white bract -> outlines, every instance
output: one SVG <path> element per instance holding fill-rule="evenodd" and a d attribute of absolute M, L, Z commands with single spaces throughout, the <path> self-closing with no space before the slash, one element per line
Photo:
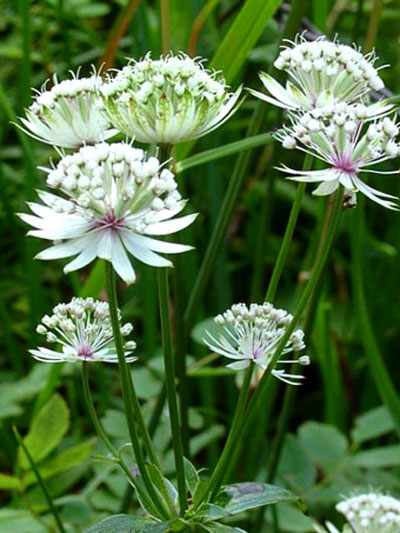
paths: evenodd
<path fill-rule="evenodd" d="M 399 533 L 400 529 L 400 501 L 390 496 L 377 493 L 369 493 L 352 497 L 339 503 L 336 507 L 338 511 L 344 515 L 351 527 L 351 531 L 355 533 Z"/>
<path fill-rule="evenodd" d="M 257 97 L 282 108 L 292 110 L 309 110 L 338 101 L 353 102 L 357 101 L 370 91 L 383 89 L 384 85 L 374 65 L 376 58 L 374 52 L 363 55 L 356 49 L 349 46 L 327 41 L 322 38 L 312 42 L 307 42 L 303 36 L 298 37 L 282 50 L 274 64 L 276 68 L 287 72 L 289 77 L 285 88 L 269 75 L 264 73 L 260 73 L 261 81 L 271 96 L 255 91 L 250 91 Z"/>
<path fill-rule="evenodd" d="M 208 347 L 215 352 L 234 360 L 228 367 L 237 370 L 242 370 L 248 367 L 252 362 L 266 370 L 270 365 L 277 347 L 293 317 L 283 309 L 275 309 L 270 303 L 266 302 L 262 305 L 252 304 L 248 307 L 242 303 L 233 305 L 230 309 L 214 318 L 215 323 L 221 327 L 221 333 L 213 336 L 208 330 L 203 340 Z M 304 332 L 298 328 L 290 336 L 281 355 L 301 350 L 305 347 L 304 340 Z M 285 370 L 273 368 L 271 373 L 276 377 L 289 384 L 298 384 L 299 380 L 303 379 L 303 375 L 288 374 Z M 308 355 L 293 359 L 279 359 L 278 364 L 284 364 L 297 362 L 305 366 L 310 363 Z"/>
<path fill-rule="evenodd" d="M 167 56 L 158 60 L 152 60 L 148 55 L 142 61 L 134 61 L 120 71 L 104 85 L 102 89 L 111 122 L 117 129 L 141 142 L 158 144 L 162 143 L 174 145 L 180 142 L 195 139 L 209 133 L 225 122 L 236 111 L 241 88 L 234 93 L 230 93 L 223 77 L 217 73 L 205 69 L 201 63 L 183 54 L 177 56 Z"/>
<path fill-rule="evenodd" d="M 398 170 L 386 172 L 370 168 L 380 163 L 398 157 L 400 153 L 400 145 L 397 139 L 399 131 L 398 124 L 387 116 L 380 116 L 387 111 L 385 107 L 375 106 L 369 108 L 361 104 L 350 105 L 339 103 L 299 115 L 291 114 L 292 125 L 278 132 L 276 136 L 285 148 L 297 148 L 328 164 L 327 168 L 320 170 L 294 170 L 282 165 L 281 170 L 290 175 L 290 179 L 303 182 L 321 183 L 312 193 L 316 195 L 328 195 L 334 192 L 341 183 L 349 195 L 354 195 L 359 191 L 372 200 L 390 209 L 397 209 L 397 204 L 392 201 L 398 199 L 391 195 L 377 190 L 364 183 L 360 177 L 363 172 L 379 174 L 397 174 Z"/>
<path fill-rule="evenodd" d="M 33 203 L 28 204 L 34 215 L 20 214 L 22 219 L 35 228 L 28 234 L 41 238 L 59 242 L 38 254 L 37 258 L 47 260 L 78 256 L 63 268 L 66 273 L 82 268 L 98 257 L 110 261 L 118 274 L 128 283 L 135 281 L 135 274 L 128 256 L 127 252 L 148 265 L 159 267 L 173 266 L 171 262 L 154 252 L 173 254 L 190 250 L 189 246 L 157 240 L 153 236 L 174 233 L 190 225 L 197 216 L 192 214 L 179 218 L 174 218 L 184 207 L 186 202 L 181 199 L 174 176 L 167 168 L 161 169 L 158 159 L 154 157 L 146 159 L 144 151 L 123 143 L 117 143 L 83 147 L 73 155 L 65 156 L 54 169 L 48 169 L 47 184 L 60 194 L 38 191 L 44 205 Z"/>
<path fill-rule="evenodd" d="M 334 525 L 329 522 L 325 523 L 325 527 L 319 524 L 315 523 L 313 524 L 314 530 L 318 533 L 340 533 L 340 532 Z M 344 530 L 343 533 L 351 533 L 348 531 Z"/>
<path fill-rule="evenodd" d="M 39 361 L 54 363 L 83 361 L 90 362 L 102 361 L 114 363 L 119 362 L 114 342 L 108 302 L 92 300 L 94 298 L 73 298 L 71 302 L 59 304 L 53 308 L 52 316 L 45 315 L 37 329 L 38 333 L 45 336 L 48 343 L 54 344 L 61 350 L 53 350 L 43 347 L 29 351 Z M 137 359 L 129 355 L 136 347 L 136 342 L 128 341 L 123 344 L 127 362 L 131 362 Z M 132 324 L 126 323 L 121 328 L 121 333 L 124 337 L 129 335 L 133 328 Z"/>
<path fill-rule="evenodd" d="M 76 148 L 85 144 L 93 144 L 109 138 L 117 132 L 112 129 L 99 91 L 102 84 L 102 78 L 94 73 L 91 77 L 83 78 L 74 77 L 60 82 L 54 77 L 54 85 L 50 90 L 46 89 L 47 82 L 43 87 L 42 92 L 38 91 L 34 102 L 26 111 L 26 118 L 21 118 L 22 128 L 27 134 L 40 141 L 60 147 L 69 148 Z"/>

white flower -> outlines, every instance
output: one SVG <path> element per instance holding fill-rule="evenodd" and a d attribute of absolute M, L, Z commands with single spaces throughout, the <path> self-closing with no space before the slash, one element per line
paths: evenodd
<path fill-rule="evenodd" d="M 323 527 L 322 525 L 315 523 L 313 524 L 314 530 L 318 533 L 340 533 L 340 532 L 334 525 L 329 522 L 328 522 L 324 525 L 327 527 Z M 345 530 L 343 533 L 351 533 L 349 532 Z"/>
<path fill-rule="evenodd" d="M 282 108 L 292 110 L 308 110 L 338 101 L 355 102 L 372 90 L 377 91 L 385 87 L 377 71 L 373 66 L 376 60 L 374 51 L 364 56 L 355 48 L 333 42 L 326 41 L 323 37 L 312 42 L 307 42 L 303 35 L 298 37 L 282 50 L 275 62 L 275 68 L 288 72 L 289 78 L 286 88 L 282 86 L 270 76 L 264 73 L 260 73 L 261 81 L 271 96 L 255 91 L 250 91 L 257 97 Z"/>
<path fill-rule="evenodd" d="M 354 203 L 354 193 L 361 192 L 374 201 L 390 209 L 397 209 L 397 204 L 392 201 L 398 198 L 370 187 L 360 179 L 360 174 L 364 172 L 380 174 L 397 174 L 398 170 L 386 172 L 370 168 L 384 161 L 398 157 L 400 153 L 400 145 L 396 138 L 399 132 L 398 125 L 391 118 L 381 115 L 387 113 L 378 106 L 366 107 L 361 104 L 350 105 L 339 103 L 334 105 L 329 105 L 302 115 L 291 114 L 292 125 L 278 132 L 276 136 L 285 146 L 296 147 L 326 163 L 330 166 L 321 170 L 296 171 L 285 166 L 279 169 L 291 175 L 290 179 L 304 182 L 321 183 L 312 194 L 319 195 L 328 195 L 335 191 L 341 183 L 344 186 L 351 202 Z"/>
<path fill-rule="evenodd" d="M 43 347 L 29 351 L 37 360 L 50 363 L 83 361 L 92 362 L 101 361 L 114 363 L 119 362 L 113 338 L 112 326 L 110 318 L 109 306 L 107 302 L 96 301 L 91 298 L 73 298 L 69 304 L 62 303 L 55 306 L 51 316 L 45 315 L 37 329 L 38 333 L 45 336 L 48 343 L 57 345 L 61 350 L 53 350 Z M 136 342 L 127 340 L 124 345 L 127 362 L 133 362 L 137 358 L 129 355 L 136 347 Z M 121 334 L 125 336 L 129 335 L 134 327 L 129 322 L 121 326 Z"/>
<path fill-rule="evenodd" d="M 74 77 L 60 82 L 54 76 L 54 85 L 50 90 L 46 89 L 47 81 L 43 88 L 42 92 L 37 91 L 37 95 L 34 102 L 26 111 L 26 118 L 21 118 L 24 132 L 36 139 L 46 143 L 65 148 L 73 148 L 106 140 L 117 132 L 111 128 L 99 90 L 102 84 L 102 78 L 95 73 L 91 77 L 85 78 Z"/>
<path fill-rule="evenodd" d="M 111 121 L 118 130 L 129 136 L 133 136 L 137 141 L 158 144 L 162 143 L 174 145 L 180 142 L 195 139 L 209 133 L 225 122 L 237 110 L 241 87 L 233 94 L 229 92 L 224 79 L 217 73 L 206 70 L 200 61 L 194 60 L 183 54 L 177 56 L 167 56 L 158 60 L 152 60 L 149 55 L 140 61 L 134 61 L 120 71 L 103 86 L 102 90 Z"/>
<path fill-rule="evenodd" d="M 152 236 L 174 233 L 190 225 L 197 216 L 192 214 L 179 218 L 172 218 L 184 208 L 186 202 L 181 199 L 174 176 L 168 169 L 161 169 L 157 158 L 151 157 L 146 160 L 144 151 L 123 143 L 85 146 L 73 155 L 65 156 L 54 169 L 48 170 L 47 183 L 50 187 L 59 191 L 57 195 L 39 190 L 39 195 L 45 205 L 34 203 L 28 204 L 34 215 L 20 214 L 21 218 L 36 229 L 28 234 L 41 238 L 59 242 L 38 254 L 37 258 L 47 260 L 78 256 L 63 268 L 66 273 L 82 268 L 98 257 L 110 261 L 118 274 L 129 284 L 136 279 L 127 252 L 146 264 L 158 267 L 172 266 L 171 262 L 154 252 L 177 253 L 189 250 L 189 246 L 157 240 Z"/>
<path fill-rule="evenodd" d="M 237 370 L 245 369 L 252 362 L 259 366 L 264 370 L 268 368 L 278 345 L 293 317 L 282 309 L 275 309 L 270 303 L 266 302 L 262 305 L 252 304 L 248 307 L 242 303 L 233 305 L 230 309 L 221 315 L 216 316 L 214 320 L 217 325 L 221 326 L 221 334 L 213 336 L 208 330 L 206 333 L 207 337 L 202 340 L 213 351 L 236 361 L 227 367 Z M 305 346 L 303 339 L 305 334 L 302 330 L 298 329 L 291 334 L 281 355 L 296 351 L 302 350 Z M 274 368 L 271 373 L 276 377 L 289 384 L 299 384 L 295 382 L 304 378 L 300 375 L 289 374 L 283 370 L 278 370 Z M 302 356 L 297 359 L 289 360 L 279 359 L 278 364 L 298 362 L 303 365 L 309 365 L 309 356 Z"/>
<path fill-rule="evenodd" d="M 377 493 L 369 493 L 352 497 L 337 504 L 336 509 L 343 514 L 350 525 L 353 533 L 399 533 L 400 529 L 400 501 L 390 496 Z"/>

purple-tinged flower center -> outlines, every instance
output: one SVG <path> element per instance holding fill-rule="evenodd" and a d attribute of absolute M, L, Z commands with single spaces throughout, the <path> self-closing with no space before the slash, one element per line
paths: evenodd
<path fill-rule="evenodd" d="M 115 230 L 119 230 L 123 228 L 124 226 L 124 218 L 117 218 L 115 214 L 112 210 L 107 213 L 106 214 L 103 218 L 96 221 L 97 226 L 103 228 L 110 228 Z"/>
<path fill-rule="evenodd" d="M 254 347 L 253 349 L 252 356 L 253 354 L 253 359 L 256 360 L 262 355 L 263 351 L 261 348 L 262 347 Z"/>
<path fill-rule="evenodd" d="M 82 343 L 78 348 L 78 356 L 83 358 L 85 359 L 89 359 L 93 357 L 93 352 L 89 344 L 85 343 Z"/>
<path fill-rule="evenodd" d="M 343 156 L 339 156 L 339 158 L 338 159 L 334 161 L 334 168 L 342 171 L 348 174 L 355 174 L 357 171 L 357 166 L 350 158 Z"/>

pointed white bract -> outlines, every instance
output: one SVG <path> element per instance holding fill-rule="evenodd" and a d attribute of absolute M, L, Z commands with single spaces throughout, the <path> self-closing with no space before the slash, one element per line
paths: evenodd
<path fill-rule="evenodd" d="M 400 501 L 390 496 L 377 493 L 369 493 L 352 497 L 337 504 L 336 509 L 343 514 L 351 527 L 351 531 L 355 533 L 399 533 L 400 529 Z"/>
<path fill-rule="evenodd" d="M 261 80 L 269 94 L 268 95 L 255 91 L 250 91 L 257 97 L 279 107 L 290 110 L 310 110 L 331 103 L 342 101 L 351 103 L 359 100 L 371 90 L 377 91 L 385 87 L 374 65 L 376 57 L 373 51 L 363 56 L 356 48 L 334 42 L 325 41 L 323 37 L 309 43 L 302 35 L 298 35 L 294 42 L 288 41 L 288 45 L 284 47 L 274 64 L 276 68 L 287 72 L 289 77 L 285 88 L 266 73 L 260 73 Z"/>
<path fill-rule="evenodd" d="M 72 79 L 68 79 L 60 82 L 54 77 L 54 86 L 48 91 L 46 87 L 47 83 L 43 86 L 42 92 L 37 91 L 37 95 L 33 103 L 26 111 L 26 118 L 21 118 L 22 128 L 27 134 L 40 141 L 60 147 L 69 148 L 76 148 L 86 144 L 92 144 L 106 140 L 116 133 L 111 127 L 100 93 L 100 88 L 103 80 L 95 72 L 91 77 L 79 78 L 74 75 Z"/>
<path fill-rule="evenodd" d="M 340 532 L 334 525 L 329 522 L 325 523 L 325 527 L 319 524 L 315 523 L 313 524 L 314 530 L 318 533 L 340 533 Z M 351 533 L 346 529 L 342 532 L 345 533 Z"/>
<path fill-rule="evenodd" d="M 56 345 L 58 351 L 42 347 L 30 351 L 34 358 L 40 361 L 53 363 L 64 362 L 74 362 L 78 361 L 93 362 L 99 361 L 117 363 L 118 358 L 114 342 L 108 302 L 97 301 L 92 298 L 73 298 L 71 302 L 59 304 L 53 308 L 52 316 L 45 315 L 37 329 L 38 333 L 45 336 L 48 343 Z M 127 362 L 131 362 L 137 359 L 130 355 L 136 348 L 136 343 L 132 341 L 125 341 L 124 348 Z M 131 323 L 125 323 L 121 328 L 121 334 L 125 337 L 131 334 L 133 327 Z"/>
<path fill-rule="evenodd" d="M 228 367 L 237 370 L 242 370 L 248 367 L 252 362 L 266 370 L 270 365 L 277 347 L 293 317 L 283 309 L 275 309 L 270 303 L 266 302 L 262 305 L 252 304 L 248 307 L 242 303 L 233 305 L 230 309 L 221 315 L 216 316 L 214 320 L 217 325 L 221 326 L 221 334 L 213 335 L 207 331 L 203 341 L 212 351 L 234 360 Z M 288 364 L 296 362 L 302 365 L 308 365 L 310 361 L 308 356 L 290 359 L 282 358 L 285 354 L 304 349 L 304 333 L 300 328 L 292 333 L 287 342 L 280 358 L 278 364 Z M 302 375 L 291 374 L 282 369 L 273 368 L 271 372 L 274 376 L 287 383 L 296 385 L 303 379 Z"/>
<path fill-rule="evenodd" d="M 193 214 L 178 218 L 174 217 L 185 207 L 185 201 L 181 199 L 173 173 L 166 168 L 162 169 L 157 158 L 151 157 L 147 159 L 144 151 L 124 143 L 102 144 L 84 147 L 74 154 L 65 156 L 54 169 L 48 169 L 47 185 L 58 193 L 38 191 L 43 204 L 33 203 L 28 204 L 34 215 L 20 214 L 22 219 L 35 228 L 28 234 L 57 243 L 38 254 L 37 258 L 47 260 L 76 256 L 63 270 L 68 272 L 82 268 L 98 257 L 111 262 L 115 270 L 126 283 L 133 283 L 136 277 L 127 253 L 149 265 L 159 267 L 173 266 L 170 261 L 161 256 L 157 252 L 172 254 L 188 251 L 191 247 L 155 239 L 154 236 L 172 234 L 190 225 L 197 216 Z"/>
<path fill-rule="evenodd" d="M 348 105 L 342 102 L 298 115 L 291 114 L 291 126 L 283 128 L 276 136 L 285 148 L 297 148 L 314 156 L 329 166 L 323 170 L 294 170 L 283 166 L 279 169 L 289 175 L 291 179 L 302 182 L 321 183 L 312 193 L 316 195 L 330 195 L 342 184 L 352 203 L 356 193 L 360 192 L 372 200 L 389 209 L 397 209 L 397 198 L 393 196 L 370 187 L 359 176 L 364 172 L 382 174 L 388 173 L 397 174 L 398 170 L 386 172 L 375 169 L 375 165 L 398 157 L 400 153 L 400 145 L 398 139 L 399 128 L 397 123 L 387 116 L 387 106 L 377 106 L 367 107 L 361 104 Z"/>
<path fill-rule="evenodd" d="M 175 145 L 180 142 L 192 140 L 209 133 L 225 122 L 237 110 L 241 87 L 232 95 L 223 77 L 218 73 L 206 70 L 201 62 L 182 54 L 176 56 L 167 56 L 153 61 L 148 54 L 142 61 L 133 61 L 102 86 L 102 90 L 111 122 L 115 128 L 140 142 Z"/>

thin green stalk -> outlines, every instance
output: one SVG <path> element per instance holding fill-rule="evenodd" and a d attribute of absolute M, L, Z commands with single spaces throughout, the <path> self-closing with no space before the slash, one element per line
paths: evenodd
<path fill-rule="evenodd" d="M 184 470 L 182 437 L 178 411 L 175 377 L 174 358 L 172 343 L 171 328 L 169 313 L 169 304 L 168 299 L 169 295 L 168 284 L 168 271 L 164 268 L 159 268 L 158 273 L 159 300 L 161 323 L 162 339 L 165 369 L 166 389 L 170 418 L 173 448 L 176 470 L 180 510 L 182 515 L 187 507 L 187 494 Z"/>
<path fill-rule="evenodd" d="M 235 446 L 240 438 L 240 434 L 242 430 L 243 417 L 245 410 L 250 387 L 251 379 L 254 367 L 252 362 L 246 372 L 233 418 L 230 431 L 221 456 L 212 474 L 208 487 L 207 494 L 210 494 L 212 500 L 216 496 L 223 481 L 234 451 Z"/>
<path fill-rule="evenodd" d="M 161 27 L 161 34 L 162 54 L 166 55 L 170 52 L 171 48 L 170 43 L 170 0 L 160 0 Z"/>
<path fill-rule="evenodd" d="M 282 242 L 278 256 L 276 261 L 274 267 L 265 297 L 265 300 L 271 302 L 274 300 L 277 288 L 289 251 L 301 206 L 302 201 L 306 185 L 305 183 L 300 183 L 297 188 L 295 199 L 293 203 L 289 219 Z M 307 169 L 311 168 L 311 164 L 312 156 L 307 154 L 303 167 L 303 169 Z"/>
<path fill-rule="evenodd" d="M 367 30 L 367 34 L 365 39 L 364 48 L 365 53 L 369 52 L 373 49 L 375 41 L 377 36 L 380 23 L 383 6 L 383 0 L 373 0 L 371 13 Z"/>
<path fill-rule="evenodd" d="M 109 300 L 110 316 L 116 349 L 118 357 L 126 419 L 131 440 L 135 456 L 141 476 L 148 492 L 156 507 L 159 511 L 159 515 L 163 518 L 168 518 L 168 512 L 165 508 L 150 479 L 146 466 L 144 456 L 137 432 L 137 424 L 141 430 L 143 426 L 145 427 L 142 415 L 132 379 L 124 352 L 122 336 L 120 331 L 120 327 L 118 313 L 118 306 L 116 289 L 115 274 L 111 263 L 107 261 L 106 266 L 107 296 Z M 155 455 L 151 446 L 148 450 L 151 461 Z M 147 433 L 147 428 L 144 433 L 141 431 L 143 438 Z"/>
<path fill-rule="evenodd" d="M 336 231 L 340 217 L 342 207 L 343 195 L 343 188 L 341 187 L 331 199 L 327 213 L 327 224 L 328 230 L 322 243 L 319 255 L 316 260 L 309 280 L 299 300 L 291 322 L 287 328 L 278 345 L 270 364 L 270 369 L 274 368 L 290 336 L 296 327 L 316 286 L 317 286 L 321 273 L 325 265 Z M 261 408 L 260 399 L 262 392 L 268 381 L 271 372 L 266 372 L 261 380 L 251 401 L 248 408 L 247 415 L 249 417 L 253 411 Z"/>
<path fill-rule="evenodd" d="M 364 266 L 362 254 L 364 239 L 364 215 L 363 211 L 364 199 L 360 198 L 353 221 L 352 236 L 351 240 L 352 250 L 352 260 L 351 265 L 352 281 L 358 320 L 362 333 L 361 337 L 370 371 L 372 377 L 381 398 L 384 403 L 388 408 L 395 424 L 398 433 L 400 436 L 400 398 L 395 388 L 385 364 L 384 359 L 381 353 L 372 327 L 367 304 L 363 279 Z"/>
<path fill-rule="evenodd" d="M 67 533 L 61 521 L 60 517 L 49 492 L 39 471 L 32 457 L 16 427 L 17 426 L 13 426 L 13 431 L 15 435 L 17 441 L 26 456 L 29 463 L 35 475 L 39 485 L 44 495 L 49 507 L 49 509 L 53 516 L 57 525 L 58 529 L 61 533 Z"/>

